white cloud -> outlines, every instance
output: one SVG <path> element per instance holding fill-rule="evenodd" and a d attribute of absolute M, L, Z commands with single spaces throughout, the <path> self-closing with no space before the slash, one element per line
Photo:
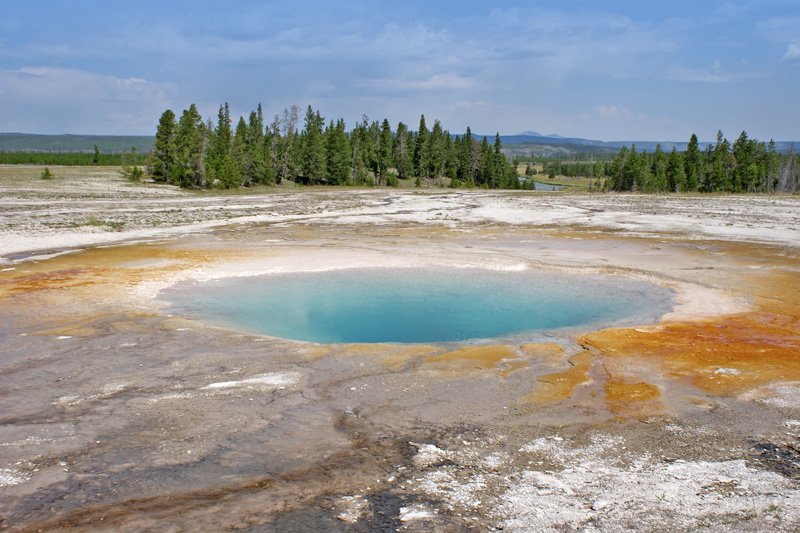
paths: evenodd
<path fill-rule="evenodd" d="M 594 115 L 599 118 L 614 120 L 630 120 L 634 115 L 627 107 L 614 105 L 606 106 L 600 105 L 595 108 Z"/>
<path fill-rule="evenodd" d="M 800 17 L 782 16 L 784 17 L 776 17 L 763 20 L 756 23 L 756 27 L 763 38 L 775 42 L 782 43 L 791 42 L 796 39 L 798 34 L 797 29 L 800 24 Z"/>
<path fill-rule="evenodd" d="M 777 64 L 800 63 L 797 12 L 785 7 L 798 0 L 725 0 L 716 16 L 697 16 L 690 10 L 632 10 L 596 3 L 570 9 L 553 3 L 520 2 L 466 5 L 454 15 L 420 3 L 405 11 L 391 4 L 361 2 L 330 3 L 308 2 L 305 10 L 288 3 L 256 2 L 237 11 L 203 0 L 189 11 L 165 2 L 155 19 L 152 10 L 134 10 L 122 17 L 117 6 L 97 13 L 120 22 L 113 28 L 98 26 L 84 17 L 67 21 L 68 8 L 42 23 L 42 15 L 17 6 L 17 14 L 0 21 L 0 84 L 0 131 L 151 133 L 161 112 L 169 106 L 177 113 L 194 101 L 203 115 L 214 118 L 219 104 L 228 100 L 235 115 L 247 113 L 261 101 L 267 117 L 289 105 L 312 105 L 330 118 L 344 117 L 351 124 L 363 114 L 414 123 L 422 112 L 430 121 L 437 117 L 451 131 L 516 131 L 531 130 L 608 139 L 642 136 L 660 137 L 675 130 L 681 138 L 701 120 L 712 122 L 712 133 L 728 122 L 731 108 L 751 110 L 764 121 L 781 115 L 768 112 L 774 100 L 790 101 L 798 70 Z M 702 91 L 675 106 L 675 99 L 684 96 L 665 80 L 711 84 L 730 83 L 727 91 Z M 734 83 L 774 74 L 759 90 L 765 97 L 753 102 L 751 90 L 738 90 Z M 665 130 L 664 115 L 686 125 Z M 63 68 L 19 68 L 25 65 L 56 65 Z M 646 104 L 641 98 L 643 91 L 652 96 Z M 170 85 L 151 81 L 155 78 L 174 82 Z M 729 127 L 755 129 L 748 123 Z M 794 136 L 771 130 L 768 135 Z"/>
<path fill-rule="evenodd" d="M 161 84 L 133 77 L 121 78 L 74 69 L 51 67 L 25 67 L 16 70 L 0 69 L 0 131 L 12 131 L 44 133 L 133 134 L 152 134 L 159 115 L 168 107 L 167 93 L 173 89 L 170 84 Z"/>
<path fill-rule="evenodd" d="M 434 90 L 447 89 L 463 89 L 475 86 L 476 80 L 470 77 L 463 77 L 453 73 L 446 73 L 444 74 L 435 74 L 426 80 L 415 82 L 411 82 L 410 86 L 414 88 Z"/>
<path fill-rule="evenodd" d="M 580 119 L 589 120 L 597 119 L 603 121 L 639 121 L 648 120 L 647 115 L 634 113 L 629 109 L 623 106 L 611 104 L 613 105 L 599 105 L 590 113 L 582 113 L 578 115 Z"/>
<path fill-rule="evenodd" d="M 367 54 L 378 54 L 382 57 L 394 57 L 398 56 L 411 57 L 434 57 L 438 54 L 445 52 L 450 43 L 450 39 L 446 31 L 432 29 L 421 23 L 417 23 L 402 25 L 395 23 L 388 23 L 383 28 L 379 29 L 375 35 L 367 37 L 364 42 L 354 43 L 357 48 L 367 45 L 362 51 Z"/>
<path fill-rule="evenodd" d="M 483 100 L 477 101 L 459 101 L 452 105 L 452 107 L 457 108 L 468 109 L 479 108 L 483 108 L 487 106 L 492 105 L 490 102 Z"/>
<path fill-rule="evenodd" d="M 466 89 L 474 87 L 477 83 L 475 79 L 470 77 L 463 77 L 451 72 L 449 73 L 435 74 L 426 79 L 379 79 L 363 80 L 356 84 L 363 87 L 400 91 L 411 90 L 449 90 Z"/>
<path fill-rule="evenodd" d="M 672 81 L 704 82 L 709 83 L 719 83 L 735 81 L 740 79 L 744 76 L 723 72 L 720 60 L 716 59 L 710 67 L 690 68 L 670 66 L 664 74 L 664 79 Z"/>
<path fill-rule="evenodd" d="M 662 20 L 657 24 L 634 20 L 627 16 L 608 12 L 599 7 L 590 10 L 576 11 L 529 8 L 494 9 L 488 20 L 491 32 L 482 31 L 480 24 L 476 31 L 493 50 L 498 59 L 506 59 L 545 71 L 547 78 L 557 80 L 559 85 L 569 77 L 586 75 L 624 79 L 648 76 L 649 67 L 642 68 L 642 58 L 647 58 L 645 65 L 653 61 L 653 56 L 680 50 L 680 21 L 671 19 Z"/>
<path fill-rule="evenodd" d="M 732 2 L 725 2 L 713 10 L 712 13 L 717 16 L 728 18 L 732 18 L 746 14 L 753 8 L 753 2 Z"/>
<path fill-rule="evenodd" d="M 786 52 L 781 61 L 785 63 L 796 63 L 800 62 L 800 45 L 796 44 L 789 44 Z"/>

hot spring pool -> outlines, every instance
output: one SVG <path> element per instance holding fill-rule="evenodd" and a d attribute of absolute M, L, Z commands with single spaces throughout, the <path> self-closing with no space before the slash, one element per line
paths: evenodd
<path fill-rule="evenodd" d="M 476 268 L 427 267 L 423 268 L 358 268 L 313 272 L 284 273 L 223 279 L 179 285 L 163 292 L 161 296 L 172 303 L 172 313 L 252 333 L 288 339 L 321 343 L 428 343 L 461 341 L 507 336 L 540 338 L 543 334 L 582 331 L 613 325 L 653 323 L 672 308 L 674 292 L 658 286 L 622 277 L 570 274 L 536 270 L 500 271 Z"/>

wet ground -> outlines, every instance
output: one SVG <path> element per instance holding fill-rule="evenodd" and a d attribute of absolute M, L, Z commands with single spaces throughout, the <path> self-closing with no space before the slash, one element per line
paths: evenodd
<path fill-rule="evenodd" d="M 800 248 L 788 244 L 691 239 L 665 231 L 642 237 L 593 227 L 455 221 L 443 226 L 406 220 L 357 222 L 327 213 L 322 217 L 215 227 L 196 234 L 99 247 L 43 259 L 7 262 L 0 274 L 0 529 L 14 531 L 55 530 L 215 530 L 274 531 L 542 531 L 691 530 L 796 531 L 800 524 Z M 501 342 L 428 345 L 319 345 L 248 335 L 205 325 L 189 317 L 170 316 L 158 290 L 182 281 L 336 266 L 366 266 L 379 264 L 534 268 L 619 276 L 658 283 L 677 291 L 676 309 L 660 323 L 553 338 L 545 343 L 518 338 Z"/>

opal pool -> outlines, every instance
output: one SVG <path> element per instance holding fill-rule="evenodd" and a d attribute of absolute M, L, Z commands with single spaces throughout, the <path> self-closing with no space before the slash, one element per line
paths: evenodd
<path fill-rule="evenodd" d="M 422 268 L 358 268 L 313 272 L 285 273 L 239 278 L 229 278 L 174 287 L 161 295 L 173 303 L 172 311 L 219 325 L 258 334 L 317 343 L 428 343 L 461 341 L 507 336 L 554 334 L 560 331 L 581 331 L 612 325 L 652 323 L 673 307 L 673 291 L 654 285 L 621 277 L 569 274 L 527 269 L 509 272 L 475 268 L 426 267 Z"/>

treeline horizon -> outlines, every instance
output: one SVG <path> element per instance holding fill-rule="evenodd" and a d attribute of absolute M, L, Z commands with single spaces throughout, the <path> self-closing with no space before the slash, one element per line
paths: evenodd
<path fill-rule="evenodd" d="M 265 123 L 261 105 L 245 119 L 240 117 L 234 129 L 227 102 L 220 106 L 216 124 L 203 121 L 194 103 L 178 118 L 172 110 L 164 111 L 159 122 L 148 169 L 153 180 L 192 189 L 222 188 L 227 189 L 257 185 L 271 186 L 286 181 L 314 185 L 380 185 L 397 186 L 400 180 L 414 180 L 418 187 L 423 181 L 453 187 L 521 188 L 517 171 L 502 153 L 498 134 L 491 146 L 486 138 L 476 139 L 468 127 L 463 135 L 451 135 L 437 119 L 430 130 L 422 114 L 417 131 L 400 121 L 393 131 L 387 119 L 372 121 L 366 116 L 348 132 L 343 119 L 326 121 L 318 111 L 308 106 L 300 128 L 299 108 L 295 105 L 276 116 L 270 125 Z"/>
<path fill-rule="evenodd" d="M 127 151 L 111 153 L 94 153 L 85 151 L 77 152 L 34 152 L 24 151 L 0 153 L 0 163 L 26 165 L 73 166 L 146 166 L 148 154 L 144 153 L 136 153 L 134 146 L 131 151 Z"/>
<path fill-rule="evenodd" d="M 677 151 L 674 147 L 667 155 L 658 144 L 653 152 L 637 152 L 635 143 L 630 148 L 622 147 L 615 157 L 598 157 L 596 161 L 577 161 L 569 162 L 559 159 L 530 158 L 531 162 L 538 160 L 543 164 L 542 173 L 553 179 L 557 176 L 590 178 L 598 189 L 622 192 L 640 192 L 651 193 L 666 192 L 795 193 L 800 191 L 800 158 L 791 147 L 785 155 L 777 151 L 773 139 L 766 143 L 749 138 L 744 130 L 732 145 L 719 130 L 716 143 L 708 144 L 701 150 L 696 134 L 692 134 L 685 151 Z M 535 175 L 528 167 L 527 176 Z"/>
<path fill-rule="evenodd" d="M 154 181 L 195 189 L 273 186 L 285 181 L 314 185 L 398 186 L 399 180 L 415 180 L 415 185 L 432 184 L 437 186 L 530 189 L 537 173 L 548 177 L 589 178 L 589 190 L 656 193 L 667 192 L 790 193 L 800 192 L 800 158 L 791 145 L 787 153 L 779 153 L 773 140 L 766 143 L 749 138 L 744 130 L 733 144 L 719 130 L 715 143 L 701 144 L 693 133 L 685 151 L 663 151 L 659 143 L 652 152 L 638 152 L 635 145 L 622 147 L 617 154 L 592 154 L 546 157 L 515 157 L 512 163 L 502 152 L 500 134 L 496 134 L 493 144 L 472 134 L 469 126 L 463 135 L 451 135 L 437 119 L 429 130 L 423 114 L 416 131 L 400 121 L 394 131 L 387 120 L 371 122 L 366 115 L 348 132 L 343 119 L 328 122 L 309 105 L 300 128 L 299 108 L 294 105 L 265 125 L 261 104 L 246 120 L 241 116 L 234 129 L 227 103 L 220 106 L 216 124 L 203 120 L 193 103 L 179 118 L 169 109 L 161 115 L 151 152 L 101 153 L 96 144 L 93 152 L 5 152 L 0 158 L 9 164 L 121 166 L 126 173 L 146 171 Z M 522 181 L 517 170 L 527 163 Z M 543 166 L 541 172 L 531 167 L 531 163 Z"/>

